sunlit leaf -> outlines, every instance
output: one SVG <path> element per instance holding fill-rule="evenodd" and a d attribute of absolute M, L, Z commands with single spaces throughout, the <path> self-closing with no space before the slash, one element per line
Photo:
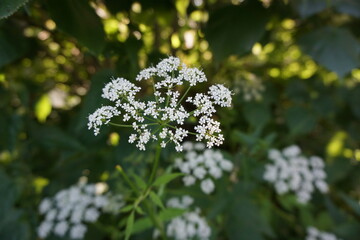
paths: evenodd
<path fill-rule="evenodd" d="M 268 20 L 267 13 L 259 1 L 246 1 L 239 6 L 229 6 L 218 9 L 210 14 L 210 18 L 205 30 L 205 35 L 213 52 L 216 60 L 221 60 L 232 54 L 243 54 L 249 52 L 255 43 L 259 41 L 262 36 L 265 32 L 265 26 Z"/>
<path fill-rule="evenodd" d="M 29 0 L 1 0 L 0 7 L 0 19 L 8 17 L 14 13 L 28 1 Z"/>
<path fill-rule="evenodd" d="M 50 97 L 46 94 L 42 95 L 35 105 L 35 115 L 38 120 L 38 121 L 42 123 L 46 121 L 47 117 L 50 115 L 52 108 Z"/>

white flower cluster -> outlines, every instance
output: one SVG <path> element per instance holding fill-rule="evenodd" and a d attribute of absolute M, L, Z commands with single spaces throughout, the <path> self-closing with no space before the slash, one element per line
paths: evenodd
<path fill-rule="evenodd" d="M 197 68 L 189 68 L 185 64 L 181 63 L 179 58 L 173 57 L 168 57 L 160 62 L 154 67 L 147 68 L 141 71 L 136 78 L 137 81 L 147 80 L 153 85 L 154 95 L 154 99 L 147 101 L 140 101 L 135 98 L 136 94 L 142 89 L 124 78 L 114 79 L 104 87 L 102 97 L 111 101 L 115 106 L 104 106 L 89 116 L 88 128 L 94 130 L 94 134 L 98 135 L 101 125 L 109 123 L 110 119 L 121 114 L 124 123 L 132 123 L 129 126 L 133 128 L 135 132 L 129 136 L 129 143 L 135 143 L 140 150 L 145 150 L 145 145 L 151 140 L 161 140 L 161 147 L 165 147 L 169 142 L 173 142 L 177 151 L 182 151 L 182 144 L 184 138 L 191 134 L 196 135 L 196 140 L 199 141 L 205 140 L 208 148 L 222 144 L 224 139 L 220 129 L 220 122 L 213 119 L 213 114 L 216 113 L 215 106 L 226 107 L 231 107 L 232 92 L 224 86 L 220 84 L 214 85 L 210 87 L 207 93 L 198 93 L 191 97 L 186 97 L 191 87 L 203 82 L 207 81 L 205 74 Z M 199 119 L 194 128 L 194 133 L 190 132 L 183 127 L 184 122 L 191 117 L 195 117 Z M 182 104 L 183 100 L 192 104 L 192 109 L 186 110 Z M 180 94 L 181 85 L 186 85 L 187 89 L 183 95 Z"/>
<path fill-rule="evenodd" d="M 307 233 L 306 240 L 342 240 L 338 238 L 333 234 L 328 232 L 324 232 L 320 231 L 314 227 L 308 227 L 307 229 Z"/>
<path fill-rule="evenodd" d="M 262 95 L 265 90 L 265 87 L 262 82 L 256 75 L 252 74 L 248 74 L 238 80 L 239 90 L 243 93 L 243 97 L 245 101 L 254 101 L 252 100 L 258 101 L 262 99 Z"/>
<path fill-rule="evenodd" d="M 91 184 L 79 183 L 79 184 L 60 191 L 52 198 L 47 198 L 43 199 L 39 206 L 39 212 L 46 217 L 37 230 L 39 238 L 45 238 L 52 233 L 60 237 L 64 237 L 67 233 L 71 239 L 82 239 L 87 231 L 86 223 L 96 222 L 102 212 L 106 212 L 116 214 L 124 204 L 123 200 L 121 195 L 113 195 L 109 193 L 104 194 L 108 186 L 104 183 Z"/>
<path fill-rule="evenodd" d="M 166 235 L 176 240 L 192 240 L 190 239 L 206 240 L 210 238 L 211 234 L 211 229 L 204 218 L 200 216 L 201 212 L 199 208 L 195 208 L 195 211 L 187 212 L 180 216 L 173 219 L 167 224 L 166 231 Z M 167 203 L 167 207 L 184 209 L 188 209 L 193 203 L 193 199 L 189 196 L 184 196 L 181 198 L 173 198 L 169 199 Z M 154 234 L 155 237 L 158 236 L 157 230 Z"/>
<path fill-rule="evenodd" d="M 220 151 L 209 149 L 205 149 L 205 145 L 201 143 L 184 142 L 183 149 L 185 150 L 184 159 L 178 157 L 175 161 L 175 167 L 179 169 L 182 173 L 186 174 L 183 178 L 184 186 L 190 186 L 195 184 L 197 180 L 201 181 L 200 185 L 201 189 L 204 193 L 208 194 L 212 193 L 215 189 L 215 185 L 212 179 L 218 179 L 222 177 L 224 171 L 230 172 L 233 168 L 232 162 L 224 158 Z"/>
<path fill-rule="evenodd" d="M 269 150 L 268 156 L 272 163 L 265 166 L 266 168 L 263 178 L 274 185 L 278 194 L 284 194 L 290 191 L 295 192 L 298 200 L 301 203 L 306 203 L 311 199 L 311 195 L 314 191 L 315 187 L 322 193 L 326 193 L 328 190 L 328 186 L 325 180 L 326 178 L 326 174 L 324 170 L 324 163 L 321 158 L 314 156 L 307 158 L 302 155 L 299 146 L 293 145 L 286 148 L 281 152 L 279 150 L 273 149 Z"/>

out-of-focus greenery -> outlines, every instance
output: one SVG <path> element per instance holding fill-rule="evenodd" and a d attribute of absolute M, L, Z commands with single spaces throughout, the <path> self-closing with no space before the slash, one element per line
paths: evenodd
<path fill-rule="evenodd" d="M 0 234 L 0 239 L 36 239 L 36 229 L 41 220 L 37 207 L 41 199 L 75 183 L 82 176 L 87 176 L 90 182 L 106 181 L 115 189 L 126 191 L 126 186 L 114 171 L 115 165 L 119 164 L 143 176 L 148 175 L 151 152 L 140 152 L 126 141 L 129 131 L 107 126 L 97 138 L 87 128 L 87 115 L 103 104 L 100 98 L 102 86 L 112 78 L 120 76 L 133 81 L 139 70 L 170 54 L 179 57 L 188 64 L 202 67 L 211 83 L 223 83 L 235 92 L 233 107 L 219 114 L 225 137 L 224 152 L 237 166 L 230 179 L 218 184 L 216 193 L 206 197 L 190 189 L 175 194 L 187 193 L 195 197 L 213 229 L 213 239 L 249 240 L 276 239 L 304 239 L 306 226 L 314 226 L 334 233 L 346 240 L 358 240 L 360 235 L 360 82 L 360 4 L 358 0 L 248 0 L 242 1 L 208 0 L 138 0 L 1 0 L 0 5 Z M 270 185 L 262 180 L 267 150 L 271 148 L 281 148 L 297 143 L 305 153 L 321 156 L 326 162 L 330 193 L 317 196 L 307 205 L 299 205 L 291 195 L 278 196 Z M 86 239 L 107 239 L 101 228 L 92 225 Z M 172 151 L 163 151 L 161 167 L 165 169 L 171 161 Z M 151 234 L 139 233 L 133 239 L 150 239 Z"/>

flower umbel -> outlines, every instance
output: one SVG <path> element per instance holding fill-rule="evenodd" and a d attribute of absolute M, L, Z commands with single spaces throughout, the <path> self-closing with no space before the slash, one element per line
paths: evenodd
<path fill-rule="evenodd" d="M 112 105 L 102 107 L 89 116 L 88 128 L 93 130 L 95 135 L 99 134 L 101 126 L 109 123 L 112 118 L 122 114 L 122 118 L 123 124 L 111 124 L 126 127 L 131 127 L 135 132 L 129 136 L 129 143 L 135 143 L 140 150 L 145 150 L 148 142 L 152 140 L 159 140 L 162 148 L 166 147 L 169 142 L 174 142 L 176 151 L 182 151 L 181 142 L 190 134 L 195 135 L 197 141 L 206 140 L 207 147 L 218 146 L 223 143 L 224 138 L 221 133 L 220 122 L 213 119 L 213 115 L 216 111 L 215 106 L 226 107 L 231 107 L 232 92 L 224 86 L 220 84 L 211 86 L 207 94 L 203 93 L 197 93 L 192 97 L 187 96 L 191 87 L 203 82 L 207 81 L 205 74 L 199 68 L 189 68 L 176 57 L 168 57 L 156 65 L 156 67 L 150 67 L 141 71 L 136 78 L 137 81 L 148 81 L 152 84 L 154 97 L 151 100 L 143 101 L 136 99 L 136 94 L 142 89 L 129 81 L 123 78 L 114 79 L 104 87 L 102 97 L 111 101 Z M 190 117 L 196 117 L 198 120 L 194 127 L 194 133 L 184 127 L 185 123 Z M 188 102 L 193 107 L 183 106 L 184 102 Z M 181 91 L 183 87 L 186 91 Z"/>
<path fill-rule="evenodd" d="M 109 192 L 105 194 L 107 186 L 106 183 L 88 184 L 81 182 L 79 184 L 60 191 L 52 198 L 47 198 L 43 199 L 39 206 L 39 212 L 46 217 L 37 230 L 39 238 L 45 238 L 52 233 L 57 236 L 62 237 L 67 235 L 72 239 L 83 239 L 87 229 L 86 223 L 95 223 L 103 212 L 117 214 L 122 206 L 124 205 L 124 201 L 121 195 L 113 195 Z"/>
<path fill-rule="evenodd" d="M 315 190 L 316 187 L 321 193 L 326 193 L 328 190 L 328 185 L 326 182 L 326 174 L 324 170 L 324 163 L 321 158 L 314 156 L 310 157 L 309 159 L 301 155 L 301 151 L 299 147 L 295 145 L 293 145 L 286 148 L 281 152 L 275 149 L 271 149 L 268 153 L 269 160 L 273 160 L 271 164 L 267 164 L 263 178 L 274 185 L 277 193 L 281 195 L 291 191 L 295 192 L 298 200 L 301 203 L 306 203 L 311 199 L 311 195 Z"/>
<path fill-rule="evenodd" d="M 198 239 L 205 240 L 210 239 L 211 235 L 211 227 L 207 224 L 206 219 L 201 216 L 201 210 L 196 207 L 195 210 L 186 212 L 182 215 L 178 217 L 174 218 L 167 224 L 166 229 L 166 235 L 171 238 L 177 240 L 194 239 Z M 172 198 L 167 201 L 167 207 L 171 208 L 188 209 L 190 208 L 194 201 L 190 196 L 185 195 L 181 198 Z M 154 231 L 154 238 L 159 235 L 159 231 Z"/>
<path fill-rule="evenodd" d="M 200 187 L 202 191 L 206 194 L 212 193 L 215 189 L 214 179 L 218 179 L 222 177 L 224 172 L 229 172 L 233 170 L 233 163 L 230 161 L 224 158 L 220 151 L 209 149 L 205 149 L 205 145 L 202 143 L 198 143 L 194 144 L 190 142 L 184 142 L 183 149 L 185 150 L 184 159 L 178 157 L 175 161 L 175 167 L 179 169 L 184 174 L 183 181 L 185 186 L 189 186 L 194 185 L 198 180 L 200 183 Z"/>

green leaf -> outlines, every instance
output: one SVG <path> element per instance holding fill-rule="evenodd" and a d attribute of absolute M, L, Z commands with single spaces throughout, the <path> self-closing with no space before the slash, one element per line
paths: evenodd
<path fill-rule="evenodd" d="M 169 173 L 171 174 L 166 174 L 162 175 L 158 178 L 156 179 L 152 185 L 155 186 L 159 186 L 165 184 L 166 184 L 176 178 L 185 175 L 181 173 Z"/>
<path fill-rule="evenodd" d="M 50 114 L 52 110 L 52 106 L 51 104 L 50 97 L 47 95 L 49 94 L 43 94 L 37 102 L 35 106 L 35 115 L 39 122 L 44 123 Z"/>
<path fill-rule="evenodd" d="M 306 134 L 308 133 L 315 127 L 316 123 L 316 119 L 314 114 L 307 109 L 303 107 L 297 106 L 295 106 L 288 109 L 285 114 L 285 119 L 290 131 L 293 135 L 302 134 Z"/>
<path fill-rule="evenodd" d="M 251 125 L 254 127 L 262 126 L 266 124 L 270 119 L 270 111 L 269 106 L 268 106 L 263 102 L 252 102 L 248 103 L 245 103 L 243 112 L 246 119 L 249 123 Z"/>
<path fill-rule="evenodd" d="M 132 173 L 132 176 L 135 180 L 137 187 L 141 189 L 146 189 L 147 185 L 141 178 L 134 173 Z"/>
<path fill-rule="evenodd" d="M 356 201 L 343 193 L 340 193 L 340 196 L 347 205 L 359 216 L 360 216 L 360 205 L 358 201 Z"/>
<path fill-rule="evenodd" d="M 22 33 L 10 22 L 6 20 L 0 27 L 1 31 L 0 32 L 0 68 L 13 61 L 23 56 L 29 49 L 30 44 L 30 40 L 24 37 Z"/>
<path fill-rule="evenodd" d="M 229 210 L 228 216 L 225 225 L 225 229 L 227 233 L 228 239 L 232 240 L 245 239 L 258 240 L 262 240 L 266 239 L 263 234 L 269 235 L 273 234 L 272 233 L 271 229 L 259 211 L 257 206 L 252 202 L 254 201 L 244 196 L 242 196 L 235 200 Z"/>
<path fill-rule="evenodd" d="M 155 204 L 161 208 L 163 209 L 165 208 L 160 198 L 155 192 L 151 191 L 150 194 L 150 198 L 154 204 Z"/>
<path fill-rule="evenodd" d="M 133 210 L 129 216 L 127 220 L 127 223 L 125 231 L 125 240 L 128 240 L 130 237 L 133 229 L 134 221 L 134 216 L 135 214 Z"/>
<path fill-rule="evenodd" d="M 360 17 L 360 2 L 357 0 L 333 0 L 335 8 L 339 11 L 339 12 L 348 14 L 355 17 Z"/>
<path fill-rule="evenodd" d="M 8 17 L 13 14 L 29 0 L 1 0 L 0 9 L 0 19 Z"/>
<path fill-rule="evenodd" d="M 107 102 L 101 97 L 102 89 L 107 82 L 109 82 L 111 77 L 114 76 L 114 72 L 110 70 L 103 70 L 96 73 L 91 79 L 91 84 L 90 89 L 85 97 L 84 97 L 80 111 L 75 121 L 72 125 L 74 127 L 74 131 L 78 133 L 82 131 L 84 133 L 88 136 L 93 136 L 93 133 L 87 129 L 87 124 L 88 120 L 87 117 L 103 104 Z M 84 138 L 89 139 L 89 137 Z"/>
<path fill-rule="evenodd" d="M 348 99 L 348 103 L 350 106 L 352 111 L 357 118 L 360 119 L 360 86 L 358 86 L 349 90 Z"/>
<path fill-rule="evenodd" d="M 144 215 L 145 213 L 142 209 L 141 207 L 137 206 L 136 205 L 135 210 L 136 212 L 141 215 Z"/>
<path fill-rule="evenodd" d="M 171 208 L 167 208 L 165 209 L 159 213 L 159 219 L 164 222 L 168 221 L 176 217 L 180 216 L 186 212 L 186 209 Z M 141 232 L 154 226 L 150 218 L 149 217 L 145 217 L 136 221 L 133 228 L 133 233 L 136 233 Z"/>
<path fill-rule="evenodd" d="M 326 4 L 330 1 L 322 0 L 294 0 L 290 2 L 294 5 L 295 8 L 302 18 L 306 18 L 310 16 L 320 12 L 324 10 L 328 7 L 328 4 Z"/>
<path fill-rule="evenodd" d="M 88 1 L 84 0 L 79 0 L 75 1 L 71 0 L 49 0 L 47 2 L 50 15 L 56 23 L 59 28 L 63 31 L 76 38 L 79 42 L 81 44 L 86 47 L 92 52 L 97 55 L 101 53 L 105 43 L 105 35 L 104 31 L 103 26 L 99 18 L 96 14 L 94 10 L 90 6 Z"/>
<path fill-rule="evenodd" d="M 316 61 L 328 69 L 337 73 L 341 77 L 343 77 L 353 69 L 359 66 L 359 62 L 360 44 L 354 36 L 348 30 L 332 27 L 326 27 L 310 32 L 299 38 L 299 43 L 304 52 L 312 57 Z"/>
<path fill-rule="evenodd" d="M 125 213 L 130 211 L 135 207 L 132 205 L 128 205 L 126 206 L 122 208 L 121 208 L 120 212 Z"/>
<path fill-rule="evenodd" d="M 259 1 L 246 1 L 238 6 L 229 6 L 218 9 L 210 14 L 209 21 L 205 29 L 205 35 L 214 54 L 215 59 L 219 61 L 233 54 L 244 54 L 250 51 L 254 44 L 262 37 L 265 32 L 265 26 L 268 20 L 268 14 Z"/>

